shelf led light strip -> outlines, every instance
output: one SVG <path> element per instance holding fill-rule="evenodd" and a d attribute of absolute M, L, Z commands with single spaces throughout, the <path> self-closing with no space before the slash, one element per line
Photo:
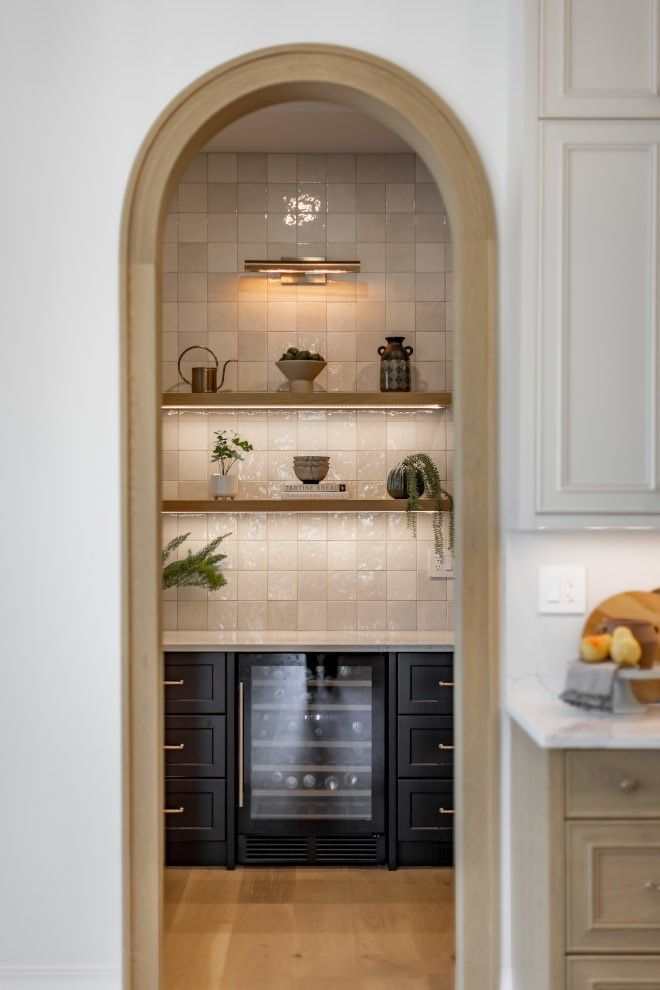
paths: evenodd
<path fill-rule="evenodd" d="M 253 400 L 243 402 L 239 401 L 223 404 L 204 401 L 201 395 L 196 396 L 194 403 L 179 403 L 170 400 L 162 407 L 168 410 L 179 411 L 201 410 L 199 411 L 240 410 L 278 411 L 287 410 L 356 410 L 371 409 L 379 411 L 391 411 L 439 410 L 448 407 L 440 402 L 429 402 L 409 403 L 365 404 L 353 402 L 336 402 L 324 401 L 322 397 L 311 402 L 288 402 L 279 407 L 272 403 L 262 403 Z"/>

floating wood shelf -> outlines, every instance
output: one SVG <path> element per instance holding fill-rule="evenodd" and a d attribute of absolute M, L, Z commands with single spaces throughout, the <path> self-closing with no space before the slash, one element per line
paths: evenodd
<path fill-rule="evenodd" d="M 350 498 L 340 497 L 335 499 L 329 498 L 260 499 L 212 500 L 163 500 L 162 511 L 166 513 L 188 514 L 199 513 L 292 512 L 388 512 L 406 511 L 406 500 Z M 429 500 L 421 500 L 421 511 L 433 511 L 437 504 Z M 449 510 L 449 502 L 444 502 L 440 505 L 443 511 Z"/>
<path fill-rule="evenodd" d="M 224 392 L 204 394 L 198 393 L 163 393 L 161 406 L 165 409 L 196 410 L 237 409 L 275 409 L 279 408 L 302 409 L 367 409 L 418 410 L 447 408 L 452 406 L 452 392 L 427 392 L 391 393 L 371 392 L 319 392 L 298 394 L 290 392 Z"/>

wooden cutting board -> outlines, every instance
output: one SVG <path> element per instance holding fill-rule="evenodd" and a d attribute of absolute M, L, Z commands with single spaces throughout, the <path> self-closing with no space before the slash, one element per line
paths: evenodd
<path fill-rule="evenodd" d="M 593 635 L 606 619 L 638 619 L 648 621 L 660 629 L 660 594 L 655 592 L 627 591 L 610 597 L 601 602 L 590 614 L 584 626 L 583 635 Z M 632 682 L 634 692 L 639 701 L 648 703 L 660 701 L 660 680 L 656 681 Z M 655 663 L 660 663 L 660 632 L 657 637 Z"/>

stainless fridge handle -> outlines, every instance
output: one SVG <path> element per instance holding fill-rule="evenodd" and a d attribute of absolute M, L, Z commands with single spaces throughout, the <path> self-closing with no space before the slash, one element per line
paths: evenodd
<path fill-rule="evenodd" d="M 239 680 L 239 708 L 238 715 L 239 719 L 238 726 L 239 741 L 238 760 L 238 804 L 239 808 L 243 808 L 244 804 L 244 782 L 243 778 L 244 772 L 244 683 Z"/>

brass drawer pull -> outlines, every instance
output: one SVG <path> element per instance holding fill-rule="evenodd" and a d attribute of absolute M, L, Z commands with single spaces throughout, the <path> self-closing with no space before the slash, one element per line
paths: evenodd
<path fill-rule="evenodd" d="M 447 681 L 439 680 L 438 682 L 438 686 L 441 687 L 453 687 L 455 682 L 451 681 Z"/>
<path fill-rule="evenodd" d="M 449 809 L 445 809 L 441 807 L 439 808 L 438 809 L 438 813 L 442 815 L 452 815 L 454 814 L 454 810 Z"/>
<path fill-rule="evenodd" d="M 163 814 L 183 814 L 185 809 L 181 806 L 177 808 L 171 808 L 173 809 L 167 808 L 163 809 Z"/>
<path fill-rule="evenodd" d="M 441 743 L 438 743 L 438 750 L 454 751 L 454 746 Z"/>
<path fill-rule="evenodd" d="M 166 751 L 182 751 L 185 747 L 184 742 L 179 744 L 164 744 L 163 749 Z"/>
<path fill-rule="evenodd" d="M 645 889 L 654 892 L 660 892 L 660 883 L 650 880 L 645 884 Z"/>
<path fill-rule="evenodd" d="M 179 679 L 177 680 L 164 680 L 163 682 L 164 686 L 168 687 L 175 686 L 182 686 L 186 683 L 184 679 Z"/>
<path fill-rule="evenodd" d="M 621 780 L 619 785 L 621 790 L 625 793 L 631 793 L 635 791 L 639 786 L 639 781 L 633 778 L 625 778 Z"/>

